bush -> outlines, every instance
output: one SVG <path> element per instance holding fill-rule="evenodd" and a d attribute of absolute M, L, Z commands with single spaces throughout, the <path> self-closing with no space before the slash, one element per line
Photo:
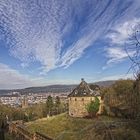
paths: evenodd
<path fill-rule="evenodd" d="M 99 111 L 100 101 L 97 96 L 96 98 L 95 96 L 95 100 L 90 102 L 91 103 L 87 104 L 86 109 L 88 112 L 90 117 L 95 117 L 97 112 Z"/>

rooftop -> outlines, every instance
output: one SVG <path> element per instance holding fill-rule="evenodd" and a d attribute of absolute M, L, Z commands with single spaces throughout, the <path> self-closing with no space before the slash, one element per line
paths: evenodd
<path fill-rule="evenodd" d="M 74 97 L 89 96 L 99 96 L 100 94 L 99 90 L 93 90 L 89 87 L 88 82 L 87 84 L 83 78 L 82 77 L 81 82 L 68 96 L 70 97 Z"/>

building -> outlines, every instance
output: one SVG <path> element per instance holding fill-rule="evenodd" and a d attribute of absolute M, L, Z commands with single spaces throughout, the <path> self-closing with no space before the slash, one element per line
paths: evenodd
<path fill-rule="evenodd" d="M 28 106 L 28 101 L 27 96 L 24 96 L 22 102 L 22 108 L 27 108 Z"/>
<path fill-rule="evenodd" d="M 21 99 L 20 94 L 16 93 L 17 94 L 11 94 L 1 95 L 0 98 L 0 102 L 5 105 L 9 105 L 13 107 L 21 106 L 20 105 L 20 97 Z"/>
<path fill-rule="evenodd" d="M 90 103 L 93 100 L 94 101 L 96 95 L 100 101 L 100 105 L 99 109 L 98 114 L 101 114 L 102 113 L 103 105 L 103 101 L 101 99 L 100 92 L 99 88 L 95 88 L 95 90 L 91 90 L 89 86 L 84 80 L 85 79 L 81 79 L 81 83 L 68 95 L 69 105 L 69 115 L 73 117 L 84 117 L 88 115 L 88 113 L 86 109 L 86 105 Z"/>

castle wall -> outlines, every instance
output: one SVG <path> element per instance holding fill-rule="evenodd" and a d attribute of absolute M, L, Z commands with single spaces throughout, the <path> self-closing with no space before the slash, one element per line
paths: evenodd
<path fill-rule="evenodd" d="M 96 97 L 69 97 L 69 115 L 73 117 L 84 117 L 88 115 L 88 113 L 86 109 L 86 105 L 88 104 L 93 100 L 94 102 L 95 98 Z M 101 112 L 101 108 L 102 110 L 101 104 L 98 112 L 99 115 Z M 102 97 L 98 97 L 100 101 L 100 103 L 102 103 L 101 98 Z"/>

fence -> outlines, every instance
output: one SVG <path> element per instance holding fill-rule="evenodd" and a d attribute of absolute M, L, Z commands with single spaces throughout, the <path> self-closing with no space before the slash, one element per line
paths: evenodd
<path fill-rule="evenodd" d="M 23 140 L 53 140 L 53 139 L 46 136 L 38 132 L 36 132 L 33 134 L 28 131 L 20 124 L 14 123 L 10 123 L 9 126 L 9 131 L 10 135 L 12 135 L 15 139 L 16 140 L 20 140 L 18 139 Z"/>

